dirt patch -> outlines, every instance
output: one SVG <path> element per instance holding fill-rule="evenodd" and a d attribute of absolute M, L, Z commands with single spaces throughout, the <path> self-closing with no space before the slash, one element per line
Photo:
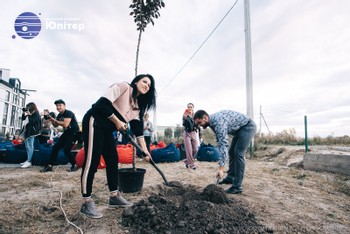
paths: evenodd
<path fill-rule="evenodd" d="M 169 234 L 174 233 L 218 233 L 264 233 L 272 231 L 257 222 L 254 214 L 242 205 L 242 203 L 233 199 L 229 199 L 223 189 L 215 185 L 208 185 L 201 193 L 192 186 L 172 188 L 163 193 L 158 194 L 154 194 L 136 203 L 134 206 L 124 210 L 122 225 L 131 227 L 132 233 L 143 233 L 147 234 L 156 233 L 165 233 Z"/>
<path fill-rule="evenodd" d="M 223 194 L 221 189 L 227 189 L 227 184 L 211 189 L 210 185 L 216 182 L 215 174 L 218 164 L 209 162 L 197 162 L 197 171 L 186 169 L 183 162 L 158 164 L 159 168 L 163 171 L 169 181 L 181 181 L 179 188 L 165 186 L 161 177 L 150 164 L 141 161 L 137 161 L 137 167 L 146 169 L 143 188 L 140 192 L 123 194 L 124 197 L 136 205 L 130 210 L 145 220 L 137 224 L 124 218 L 123 209 L 108 209 L 108 193 L 105 170 L 97 170 L 93 187 L 93 197 L 98 208 L 104 216 L 101 220 L 93 220 L 80 215 L 79 211 L 82 200 L 80 192 L 80 171 L 70 173 L 66 172 L 67 166 L 54 167 L 54 173 L 40 173 L 41 166 L 22 169 L 18 166 L 9 168 L 0 168 L 0 233 L 79 233 L 76 228 L 68 224 L 59 203 L 61 202 L 67 218 L 87 234 L 114 233 L 120 234 L 139 233 L 137 226 L 147 225 L 145 229 L 150 233 L 211 233 L 235 233 L 246 230 L 253 232 L 296 233 L 350 233 L 350 177 L 332 173 L 308 171 L 301 167 L 287 166 L 293 161 L 303 157 L 303 147 L 276 146 L 278 147 L 267 147 L 263 150 L 256 151 L 253 159 L 247 159 L 246 172 L 243 183 L 243 193 L 239 195 Z M 330 149 L 309 147 L 313 153 L 321 152 L 328 153 Z M 243 229 L 230 230 L 233 224 Z M 146 211 L 153 215 L 152 219 L 146 216 Z M 131 165 L 120 165 L 125 168 Z M 157 226 L 160 231 L 154 231 Z M 58 191 L 62 192 L 61 199 Z M 172 232 L 173 228 L 179 232 Z"/>

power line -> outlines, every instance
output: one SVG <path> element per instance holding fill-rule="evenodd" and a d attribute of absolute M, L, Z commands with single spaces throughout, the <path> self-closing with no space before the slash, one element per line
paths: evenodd
<path fill-rule="evenodd" d="M 218 27 L 227 16 L 237 3 L 239 1 L 237 0 L 235 2 L 216 26 L 207 37 L 204 41 L 194 53 L 182 67 L 175 75 L 165 86 L 159 93 L 160 94 L 169 86 L 171 82 L 177 78 L 177 77 L 192 59 L 198 52 L 211 36 L 216 30 Z"/>

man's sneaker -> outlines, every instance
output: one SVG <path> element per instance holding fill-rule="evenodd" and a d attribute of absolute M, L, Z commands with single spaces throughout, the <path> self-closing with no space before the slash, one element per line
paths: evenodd
<path fill-rule="evenodd" d="M 117 196 L 116 196 L 111 197 L 110 195 L 109 202 L 109 207 L 114 208 L 125 207 L 129 207 L 133 205 L 133 203 L 126 201 L 119 193 Z"/>
<path fill-rule="evenodd" d="M 46 165 L 45 167 L 40 170 L 40 172 L 46 172 L 53 171 L 53 169 L 51 165 Z"/>
<path fill-rule="evenodd" d="M 219 184 L 233 184 L 233 179 L 229 178 L 230 177 L 225 177 L 223 180 L 218 183 Z"/>
<path fill-rule="evenodd" d="M 26 161 L 26 163 L 25 161 L 21 167 L 22 168 L 27 168 L 32 166 L 32 163 L 28 161 Z"/>
<path fill-rule="evenodd" d="M 239 188 L 232 186 L 224 191 L 227 193 L 232 194 L 238 194 L 242 193 L 243 189 L 242 191 L 242 187 L 237 187 Z"/>
<path fill-rule="evenodd" d="M 103 217 L 103 215 L 98 211 L 94 202 L 92 201 L 90 202 L 84 202 L 81 207 L 80 212 L 82 214 L 90 218 L 98 219 Z"/>
<path fill-rule="evenodd" d="M 71 168 L 66 170 L 69 172 L 76 172 L 74 171 L 80 170 L 78 169 L 80 168 L 75 165 L 74 165 L 70 167 Z"/>

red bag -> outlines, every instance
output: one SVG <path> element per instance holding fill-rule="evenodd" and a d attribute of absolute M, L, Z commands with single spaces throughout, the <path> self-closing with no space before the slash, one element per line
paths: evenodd
<path fill-rule="evenodd" d="M 116 149 L 118 153 L 118 162 L 124 164 L 132 164 L 133 150 L 133 146 L 130 144 L 125 145 L 119 144 L 116 147 Z M 84 148 L 83 148 L 79 150 L 76 156 L 76 164 L 78 167 L 82 167 L 84 162 L 85 157 L 85 153 Z M 106 165 L 103 156 L 101 155 L 100 163 L 99 164 L 98 169 L 106 168 Z"/>
<path fill-rule="evenodd" d="M 76 164 L 80 169 L 83 166 L 85 157 L 85 153 L 84 148 L 83 148 L 79 150 L 77 154 L 75 160 L 76 160 Z M 100 162 L 98 168 L 99 169 L 107 168 L 106 167 L 105 162 L 103 157 L 101 154 Z"/>
<path fill-rule="evenodd" d="M 116 150 L 117 148 L 118 156 L 118 162 L 124 164 L 132 164 L 133 152 L 133 146 L 130 144 L 122 145 L 124 144 L 118 144 Z"/>
<path fill-rule="evenodd" d="M 151 151 L 155 149 L 164 148 L 166 147 L 166 145 L 163 141 L 159 141 L 157 145 L 151 144 L 150 147 L 150 151 Z"/>

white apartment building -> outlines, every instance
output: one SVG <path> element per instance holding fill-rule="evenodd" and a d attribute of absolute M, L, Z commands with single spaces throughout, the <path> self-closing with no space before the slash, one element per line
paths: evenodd
<path fill-rule="evenodd" d="M 26 90 L 21 90 L 21 81 L 17 78 L 10 78 L 10 69 L 0 68 L 0 116 L 2 117 L 2 121 L 0 123 L 0 138 L 4 138 L 8 136 L 12 137 L 19 132 L 22 126 L 22 122 L 21 118 L 22 112 L 22 108 L 25 107 L 26 101 Z"/>

